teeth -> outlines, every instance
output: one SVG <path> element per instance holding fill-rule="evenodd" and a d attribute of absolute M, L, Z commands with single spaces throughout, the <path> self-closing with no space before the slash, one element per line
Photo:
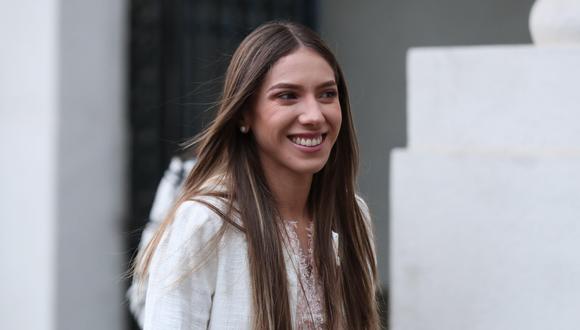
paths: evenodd
<path fill-rule="evenodd" d="M 312 139 L 308 139 L 296 137 L 293 137 L 292 140 L 295 144 L 297 144 L 310 147 L 319 145 L 322 141 L 322 136 L 318 136 L 318 137 Z"/>

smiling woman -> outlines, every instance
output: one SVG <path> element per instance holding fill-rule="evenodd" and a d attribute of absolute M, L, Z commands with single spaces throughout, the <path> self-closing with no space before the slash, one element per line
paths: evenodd
<path fill-rule="evenodd" d="M 186 180 L 181 196 L 151 242 L 139 255 L 135 263 L 135 279 L 146 291 L 144 329 L 212 328 L 217 329 L 379 329 L 376 299 L 376 263 L 368 208 L 355 192 L 358 152 L 345 80 L 333 54 L 314 32 L 300 25 L 287 22 L 271 22 L 258 28 L 245 38 L 233 56 L 227 72 L 219 111 L 215 120 L 191 145 L 197 148 L 198 161 Z"/>

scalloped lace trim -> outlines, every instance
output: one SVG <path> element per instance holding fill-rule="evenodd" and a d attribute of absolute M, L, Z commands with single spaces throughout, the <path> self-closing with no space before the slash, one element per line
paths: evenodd
<path fill-rule="evenodd" d="M 302 248 L 298 237 L 297 230 L 298 222 L 293 220 L 285 221 L 290 245 L 292 251 L 295 255 L 298 262 L 298 293 L 296 311 L 296 329 L 300 330 L 325 329 L 325 319 L 323 304 L 323 294 L 322 287 L 315 265 L 313 257 L 312 232 L 312 223 L 306 228 L 307 234 L 307 252 Z"/>

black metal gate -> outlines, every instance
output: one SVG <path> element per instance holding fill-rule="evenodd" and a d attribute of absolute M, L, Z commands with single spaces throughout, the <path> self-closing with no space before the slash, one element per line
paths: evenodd
<path fill-rule="evenodd" d="M 131 129 L 130 184 L 130 214 L 126 229 L 131 234 L 127 243 L 131 256 L 138 244 L 141 229 L 146 222 L 158 182 L 171 157 L 179 152 L 179 143 L 199 132 L 214 114 L 212 106 L 220 92 L 222 80 L 229 57 L 246 34 L 262 23 L 274 19 L 286 19 L 302 23 L 316 30 L 318 0 L 248 0 L 244 1 L 216 0 L 132 0 L 130 14 L 129 101 L 129 112 Z M 139 329 L 130 317 L 129 329 Z"/>

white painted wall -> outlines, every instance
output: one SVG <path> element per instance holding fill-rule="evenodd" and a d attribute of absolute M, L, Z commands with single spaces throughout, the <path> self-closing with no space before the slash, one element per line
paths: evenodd
<path fill-rule="evenodd" d="M 0 279 L 0 329 L 123 329 L 124 304 L 122 294 L 122 222 L 125 212 L 126 112 L 124 106 L 124 86 L 127 13 L 125 1 L 24 0 L 0 3 L 0 38 L 3 44 L 0 61 L 0 152 L 2 156 L 0 194 L 2 230 L 0 234 L 0 259 L 3 263 Z"/>

